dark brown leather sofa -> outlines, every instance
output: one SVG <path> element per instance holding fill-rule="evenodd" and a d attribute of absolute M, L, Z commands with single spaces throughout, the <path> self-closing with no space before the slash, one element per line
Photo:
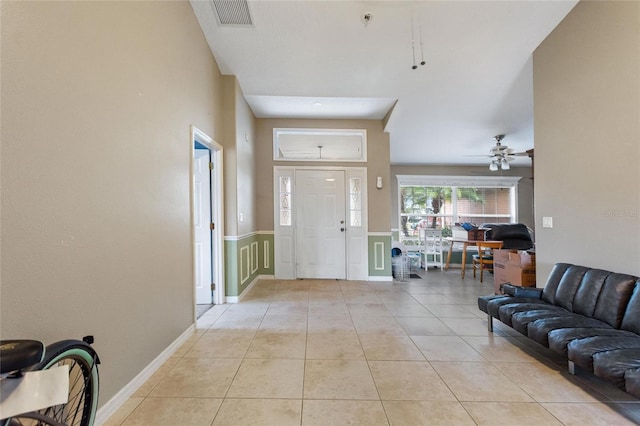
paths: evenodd
<path fill-rule="evenodd" d="M 478 297 L 478 308 L 488 315 L 489 331 L 493 330 L 493 318 L 497 319 L 546 347 L 568 358 L 569 371 L 573 374 L 576 365 L 589 371 L 599 377 L 615 384 L 640 399 L 640 277 L 563 263 L 554 265 L 544 288 L 526 288 L 507 284 L 503 287 L 506 295 Z"/>

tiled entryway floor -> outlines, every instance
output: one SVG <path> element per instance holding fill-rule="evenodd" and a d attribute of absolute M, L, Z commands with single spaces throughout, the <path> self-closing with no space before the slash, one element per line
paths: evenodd
<path fill-rule="evenodd" d="M 476 306 L 477 296 L 492 293 L 492 284 L 468 278 L 460 280 L 460 270 L 420 272 L 423 278 L 404 283 L 315 280 L 280 281 L 262 279 L 239 304 L 215 306 L 198 320 L 198 330 L 178 352 L 122 406 L 107 425 L 170 425 L 402 425 L 619 425 L 640 423 L 640 401 L 582 371 L 573 377 L 566 372 L 565 363 L 551 352 L 495 321 L 495 333 L 488 332 L 485 315 Z"/>

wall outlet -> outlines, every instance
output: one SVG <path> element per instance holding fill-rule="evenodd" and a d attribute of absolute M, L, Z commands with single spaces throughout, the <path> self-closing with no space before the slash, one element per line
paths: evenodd
<path fill-rule="evenodd" d="M 553 218 L 551 217 L 543 217 L 542 220 L 542 224 L 543 228 L 553 228 Z"/>

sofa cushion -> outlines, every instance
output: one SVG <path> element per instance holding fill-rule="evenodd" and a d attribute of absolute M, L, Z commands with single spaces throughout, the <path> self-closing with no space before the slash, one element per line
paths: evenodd
<path fill-rule="evenodd" d="M 624 376 L 625 380 L 625 390 L 629 393 L 635 397 L 640 399 L 640 368 L 635 368 L 626 371 Z"/>
<path fill-rule="evenodd" d="M 542 318 L 556 317 L 560 315 L 570 314 L 563 309 L 552 305 L 546 305 L 541 307 L 529 306 L 522 304 L 516 305 L 506 305 L 501 308 L 500 317 L 500 321 L 505 322 L 507 320 L 513 329 L 527 336 L 527 327 L 530 322 Z"/>
<path fill-rule="evenodd" d="M 584 275 L 582 282 L 576 292 L 573 302 L 573 312 L 588 317 L 592 317 L 594 312 L 599 295 L 606 279 L 612 272 L 598 269 L 589 269 Z"/>
<path fill-rule="evenodd" d="M 567 346 L 567 356 L 570 361 L 581 367 L 590 371 L 593 371 L 593 355 L 597 353 L 602 352 L 620 349 L 626 349 L 631 348 L 636 349 L 640 349 L 640 336 L 635 337 L 631 337 L 621 334 L 613 336 L 595 336 L 571 341 Z"/>
<path fill-rule="evenodd" d="M 511 324 L 514 329 L 526 336 L 528 335 L 528 325 L 532 322 L 544 318 L 549 318 L 563 316 L 572 314 L 561 308 L 557 308 L 555 309 L 533 310 L 515 312 L 511 317 Z"/>
<path fill-rule="evenodd" d="M 637 337 L 634 333 L 619 330 L 611 327 L 607 323 L 605 328 L 580 327 L 570 328 L 560 328 L 549 331 L 548 338 L 549 348 L 555 352 L 567 356 L 567 346 L 571 341 L 584 338 L 596 336 L 615 336 L 624 337 L 622 336 Z"/>
<path fill-rule="evenodd" d="M 561 317 L 544 318 L 531 322 L 528 326 L 527 336 L 547 347 L 549 346 L 548 337 L 549 332 L 553 330 L 567 328 L 585 328 L 589 327 L 596 328 L 605 328 L 609 325 L 601 321 L 576 314 L 572 314 Z"/>
<path fill-rule="evenodd" d="M 593 317 L 609 324 L 615 328 L 620 328 L 623 316 L 628 302 L 635 287 L 636 282 L 638 278 L 630 275 L 616 273 L 612 273 L 607 277 L 600 293 Z"/>
<path fill-rule="evenodd" d="M 554 304 L 555 299 L 557 290 L 561 280 L 565 272 L 573 265 L 565 263 L 558 263 L 554 265 L 551 271 L 543 290 L 541 297 L 542 300 L 550 304 Z"/>
<path fill-rule="evenodd" d="M 512 327 L 512 317 L 515 313 L 531 311 L 566 311 L 562 308 L 539 301 L 532 303 L 528 302 L 522 303 L 518 303 L 504 304 L 498 308 L 498 318 L 504 323 Z"/>
<path fill-rule="evenodd" d="M 573 311 L 573 302 L 579 287 L 582 283 L 584 277 L 589 268 L 581 266 L 577 266 L 573 265 L 566 270 L 561 279 L 557 289 L 554 301 L 554 305 L 562 307 L 571 312 Z"/>
<path fill-rule="evenodd" d="M 507 297 L 503 298 L 498 298 L 488 301 L 487 306 L 487 313 L 493 317 L 499 319 L 500 317 L 499 311 L 501 307 L 505 305 L 525 303 L 538 306 L 553 306 L 544 302 L 540 299 L 529 298 L 523 297 Z"/>
<path fill-rule="evenodd" d="M 487 304 L 492 300 L 502 298 L 502 299 L 506 298 L 510 298 L 510 296 L 498 295 L 489 295 L 485 296 L 481 296 L 477 298 L 478 308 L 482 311 L 489 314 Z"/>
<path fill-rule="evenodd" d="M 640 348 L 630 348 L 628 349 L 621 349 L 601 352 L 593 354 L 593 370 L 595 375 L 614 384 L 620 388 L 625 389 L 625 373 L 630 370 L 640 368 Z"/>
<path fill-rule="evenodd" d="M 622 320 L 621 325 L 621 329 L 630 331 L 640 335 L 640 281 L 635 283 L 634 289 L 626 308 Z"/>

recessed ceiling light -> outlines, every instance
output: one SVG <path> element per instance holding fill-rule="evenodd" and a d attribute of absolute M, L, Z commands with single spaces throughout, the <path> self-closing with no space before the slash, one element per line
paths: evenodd
<path fill-rule="evenodd" d="M 322 103 L 320 102 L 314 102 L 313 105 L 317 107 L 322 106 Z"/>

